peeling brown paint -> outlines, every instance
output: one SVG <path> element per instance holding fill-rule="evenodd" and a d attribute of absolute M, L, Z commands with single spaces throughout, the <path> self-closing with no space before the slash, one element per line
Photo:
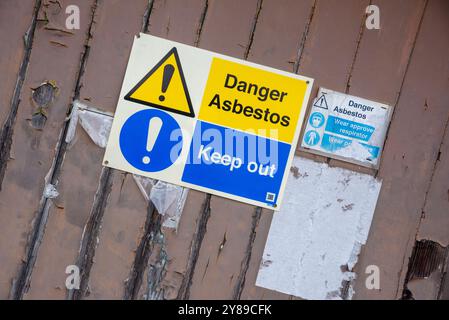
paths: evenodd
<path fill-rule="evenodd" d="M 35 129 L 39 130 L 43 130 L 47 119 L 47 109 L 51 104 L 55 98 L 58 93 L 58 89 L 54 81 L 46 81 L 35 88 L 30 89 L 32 90 L 31 96 L 33 103 L 36 107 L 36 108 L 32 115 L 30 122 L 31 126 Z"/>
<path fill-rule="evenodd" d="M 51 108 L 51 112 L 47 112 L 47 125 L 37 136 L 30 126 L 26 129 L 22 127 L 15 134 L 14 149 L 21 154 L 20 161 L 15 161 L 11 169 L 6 172 L 5 178 L 11 179 L 10 188 L 15 185 L 13 181 L 18 175 L 14 171 L 26 167 L 23 174 L 33 177 L 24 195 L 25 201 L 13 204 L 8 201 L 5 201 L 23 213 L 23 219 L 29 219 L 27 223 L 22 225 L 29 235 L 26 252 L 23 253 L 25 262 L 21 264 L 16 273 L 16 285 L 13 289 L 13 296 L 20 299 L 29 291 L 31 274 L 36 270 L 35 266 L 41 243 L 43 239 L 50 211 L 52 207 L 52 200 L 44 197 L 43 192 L 44 186 L 47 182 L 56 185 L 57 181 L 58 171 L 63 160 L 63 152 L 66 146 L 60 142 L 66 128 L 66 117 L 72 97 L 76 95 L 77 88 L 79 84 L 79 76 L 75 73 L 60 72 L 68 69 L 72 64 L 79 65 L 80 55 L 84 49 L 86 34 L 79 31 L 67 41 L 73 46 L 74 50 L 62 54 L 61 50 L 56 50 L 48 42 L 51 36 L 44 28 L 38 28 L 35 33 L 33 51 L 30 62 L 30 68 L 27 73 L 27 83 L 29 88 L 45 79 L 52 79 L 58 83 L 59 93 L 54 101 L 63 106 L 58 108 Z M 88 1 L 79 6 L 86 10 L 81 11 L 82 19 L 89 17 L 92 2 Z M 20 107 L 18 115 L 22 119 L 29 119 L 29 109 Z M 31 140 L 40 147 L 29 150 L 26 143 L 21 142 Z M 29 91 L 22 93 L 23 97 L 22 101 L 28 101 Z M 52 63 L 42 63 L 42 56 L 48 59 Z M 65 16 L 60 14 L 54 18 L 65 20 Z M 82 26 L 83 30 L 88 30 L 89 24 Z M 44 294 L 45 290 L 41 290 L 39 294 Z M 41 63 L 33 63 L 34 59 Z M 0 198 L 8 195 L 3 193 Z M 8 188 L 8 192 L 14 191 Z"/>
<path fill-rule="evenodd" d="M 405 1 L 410 7 L 397 7 L 396 12 L 391 10 L 389 14 L 404 20 L 404 28 L 397 29 L 398 21 L 392 22 L 390 27 L 384 25 L 382 35 L 389 38 L 394 37 L 379 44 L 394 55 L 399 64 L 391 65 L 392 59 L 377 59 L 373 62 L 375 52 L 373 47 L 376 35 L 371 33 L 366 46 L 367 55 L 372 63 L 365 68 L 377 72 L 382 68 L 384 74 L 389 74 L 388 70 L 400 70 L 392 74 L 391 83 L 377 77 L 372 86 L 366 87 L 368 97 L 374 95 L 384 97 L 385 102 L 392 101 L 395 106 L 393 117 L 387 137 L 378 177 L 383 179 L 383 188 L 380 195 L 368 241 L 365 247 L 364 254 L 359 261 L 361 270 L 375 261 L 383 273 L 382 291 L 367 290 L 361 281 L 357 283 L 355 289 L 360 299 L 375 298 L 384 298 L 393 299 L 401 296 L 407 269 L 407 261 L 411 254 L 432 173 L 445 123 L 449 115 L 447 108 L 439 108 L 435 106 L 447 104 L 447 95 L 443 89 L 443 83 L 447 82 L 447 75 L 441 72 L 442 67 L 435 64 L 429 65 L 427 61 L 441 61 L 449 50 L 449 41 L 441 41 L 435 48 L 433 36 L 448 28 L 448 21 L 443 11 L 447 12 L 447 1 L 417 1 L 413 6 L 409 1 Z M 432 91 L 432 99 L 440 102 L 428 104 L 435 105 L 432 112 L 423 112 L 423 103 Z M 384 2 L 386 6 L 399 6 L 400 2 Z M 358 95 L 363 88 L 360 81 L 360 89 L 352 88 Z M 430 44 L 434 47 L 431 54 L 427 49 Z M 402 50 L 398 50 L 399 43 L 397 39 L 401 39 L 400 46 Z M 420 86 L 419 92 L 411 88 Z M 409 62 L 404 56 L 410 55 Z"/>
<path fill-rule="evenodd" d="M 448 25 L 444 21 L 447 4 L 440 0 L 430 1 L 423 16 L 425 0 L 380 1 L 382 31 L 363 30 L 364 10 L 369 1 L 341 0 L 316 1 L 270 0 L 228 3 L 210 0 L 192 0 L 182 6 L 174 0 L 139 0 L 135 6 L 124 9 L 119 2 L 112 5 L 101 4 L 92 19 L 88 18 L 91 2 L 82 2 L 83 20 L 92 22 L 92 30 L 67 30 L 63 29 L 67 1 L 42 0 L 42 6 L 35 18 L 35 35 L 32 27 L 26 35 L 23 52 L 9 40 L 10 45 L 0 47 L 1 56 L 9 56 L 6 77 L 6 86 L 0 87 L 0 99 L 9 111 L 0 113 L 2 123 L 9 118 L 2 129 L 2 167 L 6 170 L 0 198 L 0 210 L 9 214 L 0 215 L 0 258 L 5 262 L 0 273 L 0 296 L 10 289 L 10 282 L 23 258 L 25 267 L 14 288 L 26 298 L 65 298 L 64 267 L 77 261 L 80 239 L 83 244 L 80 262 L 83 266 L 83 289 L 77 298 L 122 298 L 125 288 L 130 288 L 128 298 L 165 299 L 196 297 L 253 298 L 289 298 L 284 295 L 253 286 L 273 212 L 265 210 L 255 215 L 255 208 L 196 192 L 190 192 L 178 232 L 161 229 L 155 224 L 148 228 L 146 207 L 133 180 L 118 174 L 104 180 L 101 171 L 102 150 L 92 144 L 85 132 L 79 131 L 72 146 L 62 145 L 66 117 L 73 96 L 78 96 L 110 112 L 114 111 L 133 35 L 140 30 L 278 68 L 300 72 L 317 79 L 316 84 L 391 103 L 397 105 L 379 176 L 386 180 L 369 243 L 362 253 L 359 270 L 377 260 L 383 272 L 382 291 L 365 291 L 363 277 L 355 282 L 359 298 L 392 298 L 401 287 L 408 259 L 412 252 L 416 229 L 418 242 L 431 241 L 447 246 L 447 209 L 449 205 L 447 134 L 448 116 L 440 106 L 448 105 L 442 97 L 447 79 L 444 66 L 427 65 L 429 60 L 439 63 L 447 54 L 447 42 L 434 43 L 430 40 Z M 408 282 L 403 296 L 417 298 L 437 289 L 440 298 L 449 292 L 443 265 L 448 264 L 440 259 L 437 267 L 426 277 L 415 277 Z M 60 196 L 56 199 L 41 201 L 46 173 L 52 183 L 56 183 Z M 20 1 L 21 12 L 27 12 L 18 25 L 29 27 L 34 1 Z M 57 79 L 59 95 L 50 98 L 52 90 L 47 84 L 31 93 L 27 90 L 46 79 Z M 404 132 L 410 133 L 422 148 L 419 152 L 408 141 Z M 29 58 L 27 77 L 19 65 L 24 58 L 16 50 Z M 358 170 L 362 168 L 332 160 L 329 164 Z M 12 38 L 20 39 L 24 32 L 14 28 Z M 341 199 L 341 208 L 349 213 L 352 207 Z M 18 69 L 20 90 L 13 93 Z M 299 168 L 290 168 L 296 177 L 303 175 Z M 32 246 L 29 254 L 23 255 L 26 242 Z M 22 202 L 13 201 L 18 191 L 22 196 Z M 35 228 L 30 234 L 30 223 L 36 217 Z M 382 74 L 366 82 L 366 75 Z M 423 92 L 414 90 L 424 82 Z M 310 156 L 320 162 L 328 159 Z M 88 233 L 81 236 L 87 223 Z M 423 128 L 432 128 L 424 134 Z"/>

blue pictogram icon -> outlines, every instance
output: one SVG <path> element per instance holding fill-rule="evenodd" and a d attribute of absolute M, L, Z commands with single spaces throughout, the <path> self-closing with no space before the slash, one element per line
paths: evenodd
<path fill-rule="evenodd" d="M 178 158 L 182 149 L 182 132 L 178 123 L 172 116 L 163 111 L 155 109 L 149 109 L 137 112 L 128 118 L 121 129 L 119 141 L 121 151 L 126 160 L 133 166 L 138 169 L 147 172 L 155 172 L 163 170 L 171 166 Z"/>
<path fill-rule="evenodd" d="M 324 125 L 325 119 L 325 118 L 323 114 L 318 112 L 315 112 L 310 116 L 309 121 L 310 125 L 315 128 L 319 128 Z"/>
<path fill-rule="evenodd" d="M 314 130 L 311 130 L 305 133 L 304 139 L 305 143 L 310 146 L 314 146 L 318 144 L 320 140 L 320 136 L 318 132 Z"/>

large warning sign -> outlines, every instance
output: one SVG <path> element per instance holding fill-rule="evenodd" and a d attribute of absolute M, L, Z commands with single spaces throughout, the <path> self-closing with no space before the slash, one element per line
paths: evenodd
<path fill-rule="evenodd" d="M 302 141 L 301 146 L 310 152 L 328 156 L 368 167 L 375 168 L 379 167 L 379 161 L 388 125 L 391 115 L 391 108 L 387 105 L 377 102 L 321 88 L 313 104 Z"/>
<path fill-rule="evenodd" d="M 313 83 L 312 79 L 266 67 L 174 42 L 142 34 L 135 38 L 104 159 L 104 165 L 114 168 L 267 208 L 279 209 L 289 169 L 295 150 L 308 99 Z"/>

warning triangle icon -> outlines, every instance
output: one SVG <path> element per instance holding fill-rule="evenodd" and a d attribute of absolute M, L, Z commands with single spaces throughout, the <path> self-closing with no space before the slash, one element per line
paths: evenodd
<path fill-rule="evenodd" d="M 328 106 L 327 101 L 324 93 L 314 102 L 313 106 L 316 107 L 326 109 L 328 109 Z"/>
<path fill-rule="evenodd" d="M 176 47 L 173 47 L 146 75 L 125 97 L 125 100 L 153 107 L 191 117 L 195 117 L 193 108 L 182 69 L 178 54 Z"/>

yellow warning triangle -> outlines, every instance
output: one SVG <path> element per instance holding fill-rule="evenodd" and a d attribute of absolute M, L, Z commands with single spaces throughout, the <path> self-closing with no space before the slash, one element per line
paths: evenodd
<path fill-rule="evenodd" d="M 191 117 L 195 116 L 179 58 L 176 47 L 169 51 L 147 75 L 125 96 L 125 100 L 134 102 L 157 108 Z"/>

